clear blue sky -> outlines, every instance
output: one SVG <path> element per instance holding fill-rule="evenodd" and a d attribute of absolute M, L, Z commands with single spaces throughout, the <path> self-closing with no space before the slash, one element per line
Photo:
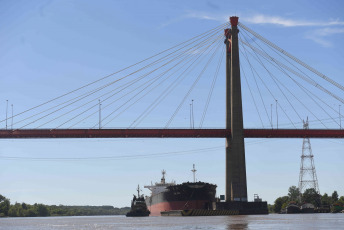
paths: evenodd
<path fill-rule="evenodd" d="M 6 100 L 13 104 L 15 113 L 25 110 L 132 64 L 226 22 L 231 15 L 238 15 L 241 22 L 344 86 L 344 44 L 344 3 L 339 1 L 231 1 L 163 1 L 16 1 L 0 1 L 0 26 L 0 120 L 5 118 Z M 128 206 L 138 183 L 142 186 L 159 180 L 161 169 L 167 170 L 167 180 L 175 180 L 179 183 L 192 180 L 191 165 L 196 164 L 198 180 L 218 184 L 218 195 L 225 193 L 224 139 L 82 139 L 54 140 L 50 139 L 26 140 L 0 140 L 0 156 L 63 158 L 78 157 L 113 157 L 112 159 L 82 160 L 69 161 L 65 160 L 11 160 L 0 158 L 0 193 L 15 202 L 76 205 L 101 205 Z M 246 160 L 249 200 L 257 193 L 271 204 L 278 196 L 286 195 L 288 187 L 298 183 L 302 139 L 247 139 L 246 144 Z M 321 139 L 311 140 L 321 193 L 337 190 L 340 195 L 344 195 L 343 140 Z M 224 127 L 224 116 L 223 89 L 220 82 L 225 80 L 222 69 L 210 108 L 209 116 L 205 123 L 207 127 Z M 203 108 L 202 97 L 198 95 L 207 86 L 204 82 L 200 90 L 192 93 L 187 100 L 195 99 L 195 120 L 198 125 Z M 162 127 L 171 114 L 162 111 L 145 123 L 146 127 Z M 173 124 L 177 127 L 189 127 L 189 106 L 187 102 Z M 258 127 L 257 115 L 244 105 L 245 127 Z M 120 157 L 127 155 L 169 153 L 167 156 L 126 159 Z M 334 108 L 338 108 L 339 101 L 328 101 Z M 301 116 L 311 116 L 305 110 Z M 243 90 L 244 98 L 248 92 Z M 149 190 L 142 190 L 147 195 Z M 120 122 L 112 126 L 120 126 Z"/>

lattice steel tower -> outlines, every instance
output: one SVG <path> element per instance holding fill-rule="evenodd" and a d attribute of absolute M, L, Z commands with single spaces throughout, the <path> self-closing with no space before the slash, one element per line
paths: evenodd
<path fill-rule="evenodd" d="M 310 188 L 314 188 L 317 193 L 320 194 L 318 183 L 315 166 L 314 165 L 314 156 L 313 156 L 310 142 L 309 138 L 304 138 L 303 141 L 301 160 L 300 170 L 299 181 L 299 190 L 301 194 L 307 189 Z M 303 121 L 303 128 L 305 129 L 309 129 L 308 116 L 306 121 L 307 122 Z"/>

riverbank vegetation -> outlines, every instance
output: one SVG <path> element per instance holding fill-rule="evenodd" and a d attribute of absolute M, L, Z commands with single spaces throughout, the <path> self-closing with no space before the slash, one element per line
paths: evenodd
<path fill-rule="evenodd" d="M 322 195 L 318 193 L 314 188 L 306 189 L 302 195 L 299 190 L 296 186 L 291 186 L 288 190 L 288 195 L 283 196 L 279 197 L 275 200 L 274 205 L 269 205 L 269 212 L 279 213 L 289 205 L 289 203 L 293 203 L 297 205 L 301 205 L 305 203 L 309 203 L 313 204 L 315 208 L 327 207 L 334 212 L 336 207 L 344 207 L 344 196 L 339 197 L 337 191 L 334 191 L 330 197 L 326 192 Z"/>
<path fill-rule="evenodd" d="M 54 205 L 34 204 L 32 205 L 24 203 L 19 203 L 11 204 L 9 199 L 1 195 L 0 196 L 0 217 L 33 217 L 56 216 L 83 216 L 106 215 L 124 215 L 131 209 L 128 207 L 120 208 L 116 208 L 112 206 L 76 206 Z"/>

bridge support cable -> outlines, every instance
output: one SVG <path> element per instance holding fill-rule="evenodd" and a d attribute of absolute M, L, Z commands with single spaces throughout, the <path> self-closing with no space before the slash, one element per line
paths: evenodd
<path fill-rule="evenodd" d="M 298 72 L 294 70 L 282 63 L 277 60 L 259 49 L 253 46 L 246 42 L 242 41 L 244 44 L 245 45 L 250 48 L 254 51 L 261 56 L 263 56 L 281 66 L 285 69 L 297 76 L 299 77 L 310 84 L 326 93 L 336 99 L 342 103 L 344 103 L 344 99 L 333 93 L 329 90 L 320 85 L 320 84 L 312 79 L 307 78 L 309 77 L 304 76 Z"/>
<path fill-rule="evenodd" d="M 57 97 L 51 99 L 45 102 L 18 113 L 9 118 L 10 119 L 16 117 L 17 117 L 26 113 L 33 110 L 48 104 L 62 98 L 66 96 L 74 93 L 80 90 L 99 82 L 126 70 L 145 62 L 158 56 L 164 53 L 174 49 L 185 44 L 189 42 L 192 42 L 205 36 L 209 33 L 214 32 L 212 31 L 222 30 L 223 28 L 228 26 L 228 22 L 226 22 L 216 27 L 198 35 L 192 38 L 178 44 L 172 47 L 162 51 L 149 57 L 129 66 L 126 67 L 113 73 L 107 75 L 94 81 L 84 85 L 78 88 L 63 94 Z M 2 120 L 0 120 L 0 124 L 6 121 L 6 119 Z"/>
<path fill-rule="evenodd" d="M 271 73 L 261 60 L 255 51 L 256 50 L 252 50 L 255 55 L 255 56 L 253 55 L 249 52 L 254 59 L 263 67 L 279 90 L 283 95 L 286 100 L 293 110 L 297 115 L 302 122 L 302 118 L 301 117 L 293 105 L 280 87 L 280 85 L 278 84 L 277 84 L 275 76 Z M 245 36 L 244 39 L 246 40 L 246 44 L 243 40 L 241 40 L 243 45 L 249 44 Z M 297 97 L 286 88 L 289 92 L 291 94 L 297 99 Z M 278 99 L 273 96 L 275 101 L 276 100 Z M 247 51 L 246 50 L 245 46 L 243 46 L 245 51 Z M 263 79 L 259 76 L 259 77 L 261 80 Z M 284 87 L 286 87 L 282 84 L 280 84 Z M 289 120 L 293 123 L 290 119 Z M 295 127 L 294 123 L 293 126 Z M 284 111 L 283 108 L 282 111 Z M 251 48 L 250 46 L 249 48 Z"/>
<path fill-rule="evenodd" d="M 23 112 L 19 113 L 12 117 L 18 116 L 29 111 L 39 107 L 52 101 L 56 100 L 69 94 L 70 94 L 95 83 L 110 76 L 109 74 L 108 76 L 93 82 L 89 84 L 79 88 L 75 90 L 65 94 L 59 97 L 53 99 L 47 102 L 40 105 L 34 107 L 30 109 Z M 219 29 L 221 30 L 227 24 L 225 24 L 216 28 L 217 30 Z M 58 104 L 58 106 L 54 106 L 42 112 L 45 112 L 53 108 L 55 108 L 59 106 Z M 117 73 L 129 68 L 129 67 L 126 68 L 116 72 Z M 97 91 L 101 89 L 103 89 L 103 87 L 101 87 L 97 90 L 98 89 L 94 90 Z M 28 117 L 31 118 L 37 115 L 38 114 Z M 131 67 L 138 64 L 137 62 L 136 64 L 129 66 Z M 66 101 L 68 102 L 73 101 L 73 99 Z M 17 121 L 16 124 L 22 121 L 24 120 L 19 120 L 21 121 Z M 165 51 L 158 53 L 160 54 L 164 52 L 166 52 Z M 146 59 L 143 61 L 150 59 L 150 58 Z M 87 93 L 83 95 L 87 95 L 89 93 Z M 207 33 L 202 33 L 208 35 Z M 111 76 L 115 74 L 114 72 Z M 61 104 L 65 104 L 66 102 L 65 102 Z M 168 56 L 167 54 L 165 57 Z M 218 31 L 215 32 L 218 33 Z M 182 47 L 183 48 L 187 46 Z M 152 55 L 151 59 L 153 57 Z M 144 61 L 139 62 L 140 63 Z M 81 96 L 76 97 L 77 98 Z M 40 114 L 42 113 L 37 113 Z M 28 119 L 23 119 L 26 120 Z M 183 44 L 182 42 L 181 44 Z M 169 48 L 168 50 L 170 50 Z M 156 54 L 155 56 L 157 56 Z"/>
<path fill-rule="evenodd" d="M 199 74 L 191 86 L 189 90 L 184 97 L 180 103 L 171 117 L 166 124 L 164 128 L 168 128 L 175 117 L 179 111 L 181 107 L 184 103 L 187 98 L 190 94 L 199 81 L 200 79 L 203 75 L 208 66 L 213 59 L 218 49 L 220 48 L 221 43 L 220 41 L 216 49 L 213 53 L 212 55 Z"/>
<path fill-rule="evenodd" d="M 298 70 L 296 71 L 294 70 L 280 62 L 276 59 L 269 55 L 258 45 L 261 49 L 261 50 L 258 49 L 252 46 L 255 50 L 262 55 L 266 55 L 266 57 L 270 59 L 278 64 L 283 66 L 283 67 L 297 76 L 298 76 L 307 82 L 320 89 L 326 93 L 330 95 L 338 100 L 343 103 L 343 101 L 344 99 L 334 94 L 332 94 L 331 90 L 328 90 L 323 87 L 317 82 L 302 71 L 296 66 L 291 62 L 288 60 L 282 55 L 276 51 L 275 47 L 267 46 L 290 64 L 295 68 Z M 257 42 L 247 33 L 250 31 L 247 31 L 243 30 L 245 34 L 247 34 L 257 45 Z M 248 42 L 247 41 L 248 46 L 251 46 Z M 303 73 L 305 75 L 300 74 L 299 72 Z M 263 41 L 264 45 L 265 44 L 267 43 Z M 253 33 L 252 35 L 255 37 L 255 36 Z M 340 86 L 340 85 L 338 82 L 337 84 Z M 292 59 L 292 60 L 296 61 L 293 59 Z M 281 53 L 284 54 L 286 53 Z"/>
<path fill-rule="evenodd" d="M 173 73 L 156 85 L 149 91 L 136 100 L 136 101 L 128 106 L 114 117 L 107 122 L 106 125 L 108 124 L 124 112 L 132 106 L 134 105 L 144 97 L 150 93 L 156 88 L 159 86 L 161 86 L 162 83 L 170 78 L 176 72 L 173 72 Z M 142 90 L 136 94 L 126 102 L 122 104 L 124 106 L 126 104 L 141 93 L 141 92 L 143 92 Z M 114 111 L 108 115 L 108 116 L 104 118 L 104 120 L 106 119 L 115 112 L 119 109 L 119 108 Z M 191 60 L 185 63 L 186 64 L 188 64 L 192 59 Z M 96 123 L 96 125 L 94 127 L 98 125 Z M 211 43 L 210 47 L 212 45 Z M 183 61 L 180 62 L 183 63 Z M 184 66 L 183 64 L 182 68 Z M 170 70 L 169 68 L 168 72 Z M 178 70 L 180 70 L 179 68 Z M 122 107 L 121 105 L 120 107 Z"/>
<path fill-rule="evenodd" d="M 321 99 L 315 94 L 310 91 L 303 86 L 289 74 L 285 71 L 281 65 L 275 61 L 275 59 L 270 56 L 253 38 L 249 35 L 247 31 L 244 30 L 244 33 L 258 45 L 260 49 L 260 51 L 264 52 L 266 55 L 261 55 L 263 58 L 273 66 L 278 69 L 285 75 L 295 83 L 320 109 L 330 117 L 333 121 L 339 125 L 339 123 L 321 106 L 319 104 L 314 98 L 316 98 L 328 107 L 335 112 L 338 112 L 334 110 L 334 109 Z M 312 79 L 300 69 L 291 62 L 289 60 L 279 53 L 274 49 L 272 47 L 268 46 L 272 51 L 276 53 L 295 68 L 300 72 L 310 79 L 312 82 Z M 247 45 L 249 43 L 245 36 L 244 37 Z M 280 81 L 279 81 L 281 85 L 285 86 Z M 274 79 L 278 80 L 278 77 Z M 308 95 L 312 93 L 312 96 Z M 254 49 L 257 50 L 257 49 L 258 48 Z M 266 57 L 268 56 L 269 58 Z"/>
<path fill-rule="evenodd" d="M 154 70 L 147 73 L 137 79 L 132 80 L 134 81 L 128 82 L 130 83 L 134 82 L 135 83 L 140 80 L 144 78 L 148 75 L 160 68 L 172 62 L 173 61 L 178 59 L 182 55 L 180 55 L 175 58 L 174 58 L 168 62 L 159 67 Z M 185 54 L 187 52 L 191 52 L 189 51 L 196 48 L 194 47 L 198 48 L 200 46 L 198 43 L 197 45 L 190 48 L 185 51 L 184 50 L 182 54 Z M 154 63 L 149 65 L 148 66 L 152 66 L 154 64 L 161 62 L 160 60 L 159 60 Z M 101 97 L 107 94 L 104 94 L 99 97 Z M 93 100 L 94 101 L 98 100 L 97 99 L 97 98 Z M 207 42 L 209 39 L 209 38 L 205 41 Z M 138 72 L 139 71 L 135 71 L 134 73 Z M 115 91 L 113 90 L 109 92 Z M 202 44 L 205 42 L 200 43 Z M 133 84 L 128 85 L 130 86 Z M 144 68 L 148 67 L 146 66 Z M 142 70 L 142 69 L 143 68 L 139 69 Z M 132 75 L 132 74 L 133 73 L 129 74 Z M 119 92 L 115 93 L 116 94 Z M 126 86 L 125 88 L 127 88 Z M 122 91 L 121 89 L 120 91 Z"/>
<path fill-rule="evenodd" d="M 333 120 L 330 118 L 325 118 L 323 119 L 319 119 L 324 123 L 333 123 Z M 311 120 L 309 120 L 309 123 L 313 123 L 315 125 L 320 124 L 322 123 L 315 119 Z M 292 123 L 279 123 L 279 126 L 282 127 L 287 127 Z M 302 125 L 302 122 L 294 122 L 295 126 L 296 124 L 298 128 L 300 126 Z"/>
<path fill-rule="evenodd" d="M 321 106 L 319 104 L 313 97 L 309 95 L 303 86 L 301 85 L 294 79 L 279 65 L 275 62 L 272 62 L 271 59 L 266 58 L 266 56 L 262 56 L 265 60 L 277 69 L 279 70 L 285 75 L 293 81 L 316 105 L 325 113 L 336 123 L 338 122 Z M 323 126 L 327 128 L 327 127 L 316 115 L 295 96 L 285 85 L 280 82 L 280 80 L 270 73 L 270 71 L 266 70 L 268 71 L 270 76 L 274 78 L 274 81 L 278 81 L 281 86 L 283 87 L 299 101 L 312 115 L 316 117 L 319 122 L 323 124 Z M 257 59 L 259 59 L 260 64 L 264 65 L 264 64 L 256 54 Z"/>
<path fill-rule="evenodd" d="M 108 107 L 119 100 L 132 93 L 137 91 L 140 88 L 144 86 L 153 81 L 153 83 L 157 81 L 159 78 L 163 76 L 169 71 L 190 57 L 190 53 L 186 55 L 186 56 L 185 55 L 184 51 L 182 54 L 176 57 L 168 62 L 153 70 L 139 77 L 135 82 L 131 81 L 129 85 L 123 88 L 119 91 L 117 91 L 113 94 L 103 100 L 102 102 L 106 101 L 125 89 L 131 86 L 135 83 L 143 79 L 149 75 L 155 72 L 161 68 L 168 65 L 169 64 L 173 61 L 177 60 L 185 56 L 185 58 L 178 62 L 178 63 L 171 67 L 167 70 L 161 73 L 157 76 L 153 78 L 148 80 L 139 86 L 122 96 L 120 98 L 116 99 L 109 103 L 105 106 L 102 108 L 104 109 Z M 58 128 L 70 121 L 90 110 L 95 107 L 95 105 L 90 107 L 76 116 L 56 128 Z M 71 126 L 70 128 L 74 126 L 95 114 L 97 112 L 94 112 L 85 118 Z M 195 49 L 198 49 L 210 42 L 208 40 L 207 39 L 206 43 L 202 43 L 197 46 L 192 47 Z M 103 120 L 105 120 L 109 115 L 102 119 Z M 147 86 L 144 88 L 147 89 Z M 115 90 L 110 91 L 111 92 Z"/>
<path fill-rule="evenodd" d="M 178 76 L 167 88 L 163 90 L 161 94 L 140 114 L 131 124 L 128 128 L 134 127 L 136 127 L 157 107 L 173 90 L 174 92 L 175 88 L 186 78 L 181 78 L 185 75 L 188 76 L 192 70 L 196 67 L 197 63 L 196 62 L 200 63 L 201 62 L 200 57 L 205 53 L 205 49 L 204 51 L 200 52 L 202 54 L 194 57 L 196 57 L 194 61 L 180 74 Z M 220 39 L 223 36 L 219 36 Z"/>
<path fill-rule="evenodd" d="M 285 75 L 295 83 L 311 100 L 325 113 L 336 123 L 339 125 L 339 124 L 322 106 L 313 98 L 317 98 L 317 99 L 322 102 L 329 107 L 335 112 L 337 112 L 325 102 L 316 95 L 308 90 L 286 72 L 282 67 L 277 64 L 270 61 L 270 59 L 265 58 L 267 57 L 262 56 L 264 59 L 277 69 L 278 69 Z M 276 76 L 272 75 L 270 76 L 274 78 L 274 81 L 276 81 L 283 87 L 291 94 L 297 99 L 298 97 L 295 96 Z M 310 109 L 303 103 L 299 100 L 298 100 L 316 119 L 317 117 L 317 121 L 324 125 L 323 126 L 327 128 L 327 126 L 313 113 L 311 109 Z M 310 95 L 311 93 L 312 95 L 312 96 Z"/>
<path fill-rule="evenodd" d="M 318 99 L 320 101 L 335 113 L 339 112 L 337 111 L 327 103 L 315 94 L 313 93 L 303 86 L 298 82 L 294 79 L 291 80 L 295 81 L 295 85 L 296 84 L 305 91 L 306 94 L 308 91 L 308 95 L 310 94 L 313 96 L 308 96 L 313 99 L 315 103 L 317 103 L 317 104 L 319 107 L 320 108 L 330 117 L 330 119 L 336 123 L 338 124 L 336 125 L 340 125 L 338 121 L 329 114 L 326 109 L 325 109 L 321 106 L 314 100 L 314 98 Z"/>
<path fill-rule="evenodd" d="M 251 56 L 252 54 L 246 50 L 244 46 L 242 46 L 243 49 L 246 53 L 244 55 L 245 58 L 248 63 L 249 63 L 250 67 L 255 74 L 254 76 L 257 75 L 258 77 L 273 99 L 276 101 L 277 99 L 267 85 L 264 80 L 259 74 L 257 70 L 252 66 L 250 61 L 249 60 L 247 53 L 249 53 Z M 294 127 L 295 128 L 296 128 L 295 124 L 289 116 L 281 106 L 280 102 L 278 105 L 281 109 L 284 114 L 288 119 Z M 290 102 L 289 102 L 295 113 L 301 118 L 298 113 L 296 109 L 294 108 Z M 270 118 L 267 113 L 268 119 L 269 119 L 271 123 L 271 128 L 273 128 L 272 122 L 272 117 Z M 288 97 L 287 100 L 288 101 L 289 101 Z"/>
<path fill-rule="evenodd" d="M 151 79 L 150 79 L 129 92 L 114 100 L 113 100 L 110 102 L 104 107 L 102 108 L 106 108 L 110 106 L 116 102 L 131 94 L 144 86 L 145 86 L 142 90 L 137 93 L 131 98 L 120 106 L 118 107 L 111 113 L 107 116 L 101 120 L 102 122 L 111 115 L 115 112 L 119 110 L 121 108 L 127 103 L 134 98 L 139 94 L 145 90 L 154 83 L 158 80 L 159 80 L 161 76 L 167 72 L 168 71 L 166 71 Z M 71 121 L 77 117 L 82 115 L 86 112 L 90 110 L 96 106 L 93 106 L 80 113 L 76 116 L 70 119 L 64 123 L 57 127 L 58 128 L 67 123 Z M 76 123 L 69 127 L 70 128 L 71 128 L 90 117 L 97 113 L 97 111 L 94 112 Z M 116 93 L 104 99 L 106 100 L 110 99 L 112 97 L 119 92 L 116 92 Z M 99 122 L 93 126 L 93 128 L 99 124 Z M 165 78 L 166 81 L 169 78 Z M 103 125 L 106 126 L 106 124 Z"/>
<path fill-rule="evenodd" d="M 86 93 L 82 95 L 83 97 L 82 99 L 108 86 L 114 83 L 115 82 L 113 82 L 98 88 L 92 91 Z M 216 33 L 209 34 L 212 36 L 206 37 L 209 41 L 209 37 L 210 38 L 217 35 L 218 33 L 218 31 L 214 32 Z M 38 114 L 31 116 L 28 118 L 21 120 L 16 123 L 18 123 L 33 117 L 42 113 L 38 113 Z M 75 99 L 73 99 L 66 101 L 68 102 L 72 102 L 67 105 L 70 105 L 76 102 L 76 101 L 72 101 Z M 152 64 L 150 64 L 138 70 L 141 70 L 147 67 L 152 66 Z M 30 122 L 30 123 L 23 126 L 22 128 L 27 126 L 28 125 L 34 123 L 36 120 L 34 122 Z M 60 108 L 54 112 L 56 112 L 68 106 L 64 106 L 63 108 Z M 158 60 L 153 63 L 153 64 L 157 64 L 155 63 L 161 62 L 161 60 Z M 91 102 L 97 100 L 98 100 L 99 97 L 97 97 L 97 98 L 90 101 Z M 53 114 L 53 112 L 46 115 L 43 117 L 47 117 L 49 115 Z M 78 101 L 81 100 L 80 97 L 82 96 L 75 97 L 80 99 L 76 100 Z M 134 73 L 139 72 L 137 71 L 130 74 L 128 75 L 132 75 Z M 60 104 L 58 105 L 61 105 L 67 103 L 65 102 Z M 218 27 L 221 29 L 224 27 L 222 26 Z M 51 109 L 51 108 L 44 111 L 45 112 Z M 191 49 L 192 48 L 187 49 L 190 51 Z M 188 51 L 184 51 L 184 53 L 186 52 Z M 168 56 L 167 54 L 165 57 Z M 52 107 L 53 108 L 57 106 Z M 182 47 L 183 48 L 186 46 Z M 75 110 L 74 108 L 73 111 Z M 41 118 L 43 118 L 42 116 Z M 41 119 L 37 119 L 39 120 Z"/>
<path fill-rule="evenodd" d="M 287 58 L 286 55 L 284 55 L 277 50 L 270 46 L 267 46 L 269 49 L 275 53 L 280 57 L 287 62 L 293 67 L 298 70 L 295 72 L 299 72 L 306 77 L 311 81 L 316 82 L 300 68 L 292 62 L 294 61 Z M 267 52 L 257 43 L 256 39 L 253 39 L 248 31 L 244 30 L 243 31 L 248 37 L 254 41 L 254 43 L 258 45 L 261 50 L 262 51 L 267 54 Z M 268 56 L 272 57 L 271 55 Z"/>
<path fill-rule="evenodd" d="M 257 75 L 260 80 L 268 91 L 274 100 L 278 100 L 277 99 L 267 85 L 263 79 L 253 66 L 249 60 L 248 54 L 250 54 L 253 56 L 250 52 L 247 51 L 245 46 L 241 45 L 244 51 L 244 53 L 242 53 L 250 67 L 251 71 L 252 71 L 254 76 Z M 284 96 L 288 102 L 289 104 L 300 119 L 302 121 L 301 117 L 298 113 L 297 111 L 287 97 L 284 95 Z M 285 109 L 281 108 L 282 111 L 295 128 L 297 128 L 292 120 L 284 110 Z M 279 88 L 280 91 L 284 94 L 282 90 Z M 271 119 L 271 127 L 272 125 L 272 117 Z M 281 107 L 281 106 L 279 102 L 278 106 Z M 267 72 L 269 71 L 265 68 L 265 69 Z M 268 114 L 267 116 L 269 117 Z M 266 108 L 265 109 L 266 111 Z M 267 111 L 266 112 L 267 114 Z"/>
<path fill-rule="evenodd" d="M 273 127 L 272 122 L 272 118 L 269 117 L 268 112 L 266 108 L 266 106 L 262 96 L 261 90 L 257 81 L 256 76 L 257 75 L 259 75 L 257 71 L 254 70 L 248 57 L 247 52 L 245 47 L 243 47 L 241 43 L 239 43 L 242 48 L 243 48 L 244 52 L 240 48 L 240 53 L 244 56 L 245 60 L 248 64 L 250 68 L 251 72 L 252 75 L 255 83 L 255 85 L 258 91 L 260 98 L 261 101 L 263 105 L 263 107 L 265 111 L 266 116 L 271 126 L 271 128 Z M 271 96 L 274 97 L 270 90 L 269 92 Z M 239 42 L 240 40 L 241 34 L 239 34 Z M 265 87 L 269 90 L 269 89 L 265 86 Z M 264 82 L 262 83 L 265 85 Z M 261 77 L 259 76 L 258 76 L 259 78 Z"/>
<path fill-rule="evenodd" d="M 258 76 L 258 73 L 254 70 L 246 53 L 246 49 L 241 44 L 239 45 L 243 48 L 244 52 L 240 48 L 240 53 L 243 54 L 244 57 L 250 68 L 252 75 L 254 79 L 255 84 L 258 90 L 260 98 L 264 108 L 267 119 L 268 119 L 272 129 L 273 125 L 272 127 L 272 118 L 269 117 L 264 100 L 263 99 L 261 91 L 256 78 L 256 73 Z M 272 96 L 273 96 L 271 92 L 269 91 Z M 241 36 L 239 33 L 239 37 Z M 263 83 L 265 86 L 264 82 Z M 266 85 L 265 87 L 267 88 Z"/>
<path fill-rule="evenodd" d="M 305 108 L 308 111 L 326 128 L 328 128 L 311 110 L 293 93 L 283 84 L 273 75 L 267 70 L 265 66 L 258 57 L 258 62 L 263 65 L 267 72 L 271 74 L 268 75 L 271 77 L 278 88 L 282 93 L 285 97 L 291 106 L 300 118 L 301 118 L 299 114 L 294 107 L 289 101 L 288 97 L 286 97 L 286 96 L 280 87 L 279 84 L 284 88 Z M 255 57 L 251 54 L 255 59 L 257 57 Z M 279 83 L 278 85 L 277 82 Z M 283 107 L 282 110 L 283 112 Z M 280 103 L 279 104 L 280 106 Z"/>
<path fill-rule="evenodd" d="M 198 52 L 194 55 L 191 56 L 195 56 L 191 58 L 197 57 L 196 58 L 186 70 L 187 70 L 196 63 L 196 62 L 199 58 L 200 57 L 206 52 L 211 52 L 215 47 L 216 46 L 212 46 L 217 43 L 220 37 L 219 35 L 215 40 L 211 42 L 211 44 L 206 47 Z M 107 122 L 107 124 L 111 122 L 112 120 L 116 118 L 121 114 L 127 109 L 133 105 L 141 99 L 148 94 L 145 94 L 131 105 L 129 106 L 119 114 L 114 117 L 114 118 Z M 166 88 L 170 88 L 182 75 L 180 75 Z M 192 59 L 186 63 L 184 64 L 188 64 L 190 61 L 194 60 Z M 172 73 L 168 78 L 172 76 L 172 75 L 176 73 Z M 147 111 L 148 107 L 151 107 L 149 106 L 143 111 Z M 186 78 L 181 78 L 182 80 Z M 155 87 L 154 87 L 155 89 L 158 85 Z M 167 91 L 163 91 L 163 93 L 165 92 Z M 134 120 L 134 122 L 132 124 L 136 122 Z M 183 63 L 183 62 L 184 61 L 180 62 Z M 182 65 L 185 66 L 187 65 Z M 154 101 L 156 101 L 155 99 Z"/>
<path fill-rule="evenodd" d="M 199 126 L 199 128 L 202 128 L 210 102 L 217 79 L 221 65 L 223 61 L 223 57 L 227 54 L 226 53 L 225 47 L 223 47 L 218 63 L 217 67 L 214 74 L 212 82 L 210 88 L 205 105 L 201 118 Z"/>
<path fill-rule="evenodd" d="M 167 80 L 177 72 L 179 71 L 185 66 L 190 63 L 193 59 L 191 59 L 186 62 L 179 68 L 171 74 L 156 85 L 150 90 L 145 93 L 144 95 L 139 98 L 133 103 L 128 106 L 123 110 L 115 116 L 109 120 L 106 124 L 108 124 L 111 122 L 128 109 L 135 104 L 140 100 L 147 95 L 152 91 L 163 83 Z M 111 115 L 118 111 L 118 110 L 129 102 L 144 91 L 148 86 L 142 90 L 137 93 L 132 97 L 120 106 L 117 108 L 106 117 L 105 116 L 104 120 L 110 117 L 110 115 Z M 134 120 L 129 127 L 130 128 L 137 120 Z M 151 106 L 149 106 L 143 111 L 145 112 Z M 176 81 L 172 81 L 174 82 L 168 86 L 174 85 L 172 84 Z M 97 124 L 96 123 L 93 127 L 97 126 Z M 180 79 L 178 78 L 174 79 L 176 80 Z M 180 61 L 183 62 L 184 60 Z M 111 104 L 110 102 L 109 106 Z M 152 83 L 154 83 L 153 81 Z"/>
<path fill-rule="evenodd" d="M 36 120 L 36 121 L 41 119 L 60 110 L 81 100 L 105 88 L 117 82 L 117 80 L 107 84 L 96 89 L 83 94 L 82 95 L 62 103 L 56 106 L 54 106 L 37 114 L 31 116 L 22 120 L 16 122 L 15 124 L 19 123 L 34 117 L 38 115 L 48 111 L 54 108 L 58 108 L 59 106 L 67 103 L 70 102 L 69 104 L 52 112 L 47 115 Z M 153 63 L 149 64 L 142 68 L 129 74 L 122 78 L 123 79 L 140 71 L 144 69 L 160 62 L 162 61 L 160 60 L 158 60 Z M 89 102 L 96 101 L 97 101 L 99 97 L 98 97 Z M 195 47 L 195 46 L 192 47 L 188 49 L 189 50 L 184 51 L 184 53 Z M 131 82 L 133 82 L 137 81 L 137 79 L 135 79 Z M 217 35 L 216 34 L 215 32 L 215 35 L 213 33 L 212 36 L 213 36 Z M 27 126 L 27 125 L 24 126 L 20 128 L 23 128 Z M 105 95 L 101 95 L 100 97 L 104 96 Z M 195 45 L 198 46 L 199 44 Z M 168 56 L 167 54 L 165 57 Z M 209 39 L 210 38 L 206 39 L 209 40 Z M 184 45 L 183 49 L 185 47 Z"/>
<path fill-rule="evenodd" d="M 315 69 L 303 62 L 299 59 L 289 53 L 276 45 L 262 36 L 250 29 L 241 23 L 239 21 L 239 26 L 250 33 L 257 38 L 266 44 L 272 47 L 296 62 L 304 67 L 314 73 L 318 76 L 325 80 L 336 87 L 344 91 L 344 86 L 331 79 L 325 75 L 321 73 Z"/>
<path fill-rule="evenodd" d="M 254 103 L 255 108 L 258 114 L 262 127 L 265 128 L 264 125 L 264 124 L 261 117 L 257 104 L 254 98 L 253 93 L 252 91 L 249 83 L 244 69 L 246 68 L 242 68 L 241 62 L 240 64 L 240 68 L 243 73 L 245 80 L 246 83 L 248 87 L 252 100 Z"/>
<path fill-rule="evenodd" d="M 271 60 L 275 60 L 270 57 L 269 59 L 267 56 L 268 55 L 261 55 L 264 59 L 281 71 L 281 72 L 287 76 L 298 85 L 298 86 L 313 102 L 324 112 L 336 123 L 337 123 L 333 117 L 321 106 L 320 106 L 318 102 L 306 92 L 304 87 L 301 88 L 301 85 L 297 83 L 297 81 L 290 76 L 279 64 L 280 63 L 272 63 Z M 253 48 L 253 51 L 256 51 L 256 48 L 255 50 L 251 44 L 250 48 Z M 319 121 L 326 127 L 321 121 L 321 119 L 318 119 L 318 121 Z M 281 83 L 282 86 L 286 85 Z M 334 111 L 335 111 L 332 107 L 331 109 Z M 321 100 L 319 100 L 323 102 L 325 101 Z M 327 106 L 329 106 L 326 102 Z M 308 111 L 312 111 L 310 110 L 308 109 Z M 278 81 L 278 78 L 274 78 L 277 79 Z M 318 98 L 317 95 L 316 98 Z M 314 95 L 313 92 L 312 94 Z M 260 54 L 259 52 L 258 54 Z M 289 90 L 288 88 L 287 90 Z M 309 91 L 308 89 L 307 91 Z"/>

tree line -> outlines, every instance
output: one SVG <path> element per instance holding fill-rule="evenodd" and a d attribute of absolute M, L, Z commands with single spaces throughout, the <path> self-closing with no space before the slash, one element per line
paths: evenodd
<path fill-rule="evenodd" d="M 293 203 L 297 205 L 301 205 L 305 203 L 309 203 L 313 204 L 316 208 L 325 207 L 332 207 L 332 211 L 334 211 L 333 207 L 337 206 L 344 207 L 344 196 L 339 197 L 337 191 L 334 191 L 330 197 L 326 192 L 322 195 L 317 192 L 314 188 L 307 189 L 301 194 L 299 190 L 296 186 L 291 186 L 288 190 L 288 195 L 279 197 L 275 200 L 274 205 L 269 205 L 269 212 L 280 213 L 284 209 L 291 203 Z"/>
<path fill-rule="evenodd" d="M 128 207 L 120 208 L 116 208 L 112 206 L 80 206 L 50 205 L 38 204 L 36 203 L 32 205 L 24 203 L 19 203 L 11 204 L 9 199 L 5 197 L 0 194 L 0 217 L 34 217 L 57 216 L 82 216 L 105 215 L 124 215 L 131 209 Z"/>

